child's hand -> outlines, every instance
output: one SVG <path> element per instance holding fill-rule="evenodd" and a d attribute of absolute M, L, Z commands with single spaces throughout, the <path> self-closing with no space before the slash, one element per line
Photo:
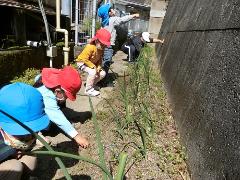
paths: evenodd
<path fill-rule="evenodd" d="M 86 139 L 78 134 L 78 135 L 74 137 L 74 139 L 78 145 L 79 145 L 84 148 L 87 148 L 89 146 L 89 142 L 86 140 L 88 139 Z"/>
<path fill-rule="evenodd" d="M 135 18 L 139 18 L 140 15 L 137 13 L 138 14 L 133 14 L 134 19 Z"/>
<path fill-rule="evenodd" d="M 23 152 L 19 150 L 17 150 L 15 156 L 16 159 L 20 159 L 23 155 Z"/>
<path fill-rule="evenodd" d="M 96 76 L 99 76 L 100 71 L 99 68 L 95 67 L 94 68 L 96 72 Z"/>

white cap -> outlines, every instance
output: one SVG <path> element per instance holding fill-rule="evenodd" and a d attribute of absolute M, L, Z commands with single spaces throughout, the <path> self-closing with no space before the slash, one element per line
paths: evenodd
<path fill-rule="evenodd" d="M 149 32 L 143 32 L 142 35 L 143 40 L 147 42 L 150 42 L 150 38 L 149 40 L 150 35 Z"/>

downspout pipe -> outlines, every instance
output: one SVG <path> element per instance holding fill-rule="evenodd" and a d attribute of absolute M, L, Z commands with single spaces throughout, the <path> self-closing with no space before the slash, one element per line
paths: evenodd
<path fill-rule="evenodd" d="M 64 55 L 64 64 L 65 66 L 68 65 L 69 59 L 69 53 L 70 49 L 68 45 L 68 31 L 65 29 L 61 29 L 60 24 L 60 4 L 61 6 L 60 0 L 56 0 L 56 32 L 59 32 L 64 33 L 65 37 L 64 36 L 65 42 L 65 46 L 63 47 Z"/>
<path fill-rule="evenodd" d="M 78 16 L 79 10 L 79 1 L 77 0 L 75 0 L 75 46 L 79 45 L 78 44 L 79 39 L 78 41 L 79 38 L 78 35 L 78 30 L 79 26 L 78 22 L 79 22 Z"/>
<path fill-rule="evenodd" d="M 96 10 L 97 0 L 93 0 L 93 13 L 92 17 L 93 15 L 92 22 L 92 28 L 91 32 L 92 38 L 94 37 L 96 30 Z"/>

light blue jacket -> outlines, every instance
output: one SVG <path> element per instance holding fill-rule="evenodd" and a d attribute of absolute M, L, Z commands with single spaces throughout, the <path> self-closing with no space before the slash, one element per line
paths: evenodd
<path fill-rule="evenodd" d="M 74 127 L 72 125 L 67 119 L 63 113 L 60 109 L 60 108 L 57 104 L 57 102 L 56 97 L 52 91 L 43 85 L 40 87 L 36 89 L 42 94 L 45 107 L 45 112 L 48 116 L 50 120 L 54 123 L 60 128 L 68 135 L 73 138 L 78 134 L 78 133 Z"/>

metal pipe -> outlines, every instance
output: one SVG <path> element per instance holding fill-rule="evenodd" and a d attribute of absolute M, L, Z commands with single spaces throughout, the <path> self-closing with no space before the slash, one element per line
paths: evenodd
<path fill-rule="evenodd" d="M 47 41 L 49 46 L 51 46 L 51 40 L 49 30 L 48 24 L 46 16 L 42 2 L 42 0 L 38 0 L 40 9 L 41 11 L 44 22 L 45 27 L 46 31 Z"/>
<path fill-rule="evenodd" d="M 60 29 L 60 0 L 56 0 L 56 29 Z"/>
<path fill-rule="evenodd" d="M 93 0 L 93 8 L 92 23 L 92 39 L 94 37 L 96 29 L 96 10 L 97 0 Z"/>
<path fill-rule="evenodd" d="M 78 12 L 79 6 L 78 8 L 79 4 L 79 2 L 80 1 L 76 0 L 75 9 L 75 46 L 79 45 L 78 44 Z"/>
<path fill-rule="evenodd" d="M 56 0 L 56 31 L 59 32 L 64 33 L 65 37 L 64 40 L 65 38 L 65 47 L 63 47 L 64 55 L 64 65 L 68 65 L 69 57 L 69 53 L 70 49 L 68 45 L 68 31 L 65 29 L 61 29 L 60 24 L 60 4 L 61 6 L 60 0 Z"/>
<path fill-rule="evenodd" d="M 47 39 L 48 45 L 48 47 L 52 46 L 52 45 L 49 29 L 47 19 L 44 9 L 43 5 L 42 0 L 38 0 L 39 5 L 40 9 L 43 19 L 45 27 Z M 49 66 L 52 67 L 52 63 L 53 59 L 51 56 L 50 59 Z"/>
<path fill-rule="evenodd" d="M 65 38 L 65 46 L 63 47 L 64 55 L 64 65 L 68 65 L 69 54 L 70 48 L 68 46 L 68 31 L 65 29 L 56 29 L 57 33 L 58 32 L 64 33 L 65 37 L 64 40 Z"/>

